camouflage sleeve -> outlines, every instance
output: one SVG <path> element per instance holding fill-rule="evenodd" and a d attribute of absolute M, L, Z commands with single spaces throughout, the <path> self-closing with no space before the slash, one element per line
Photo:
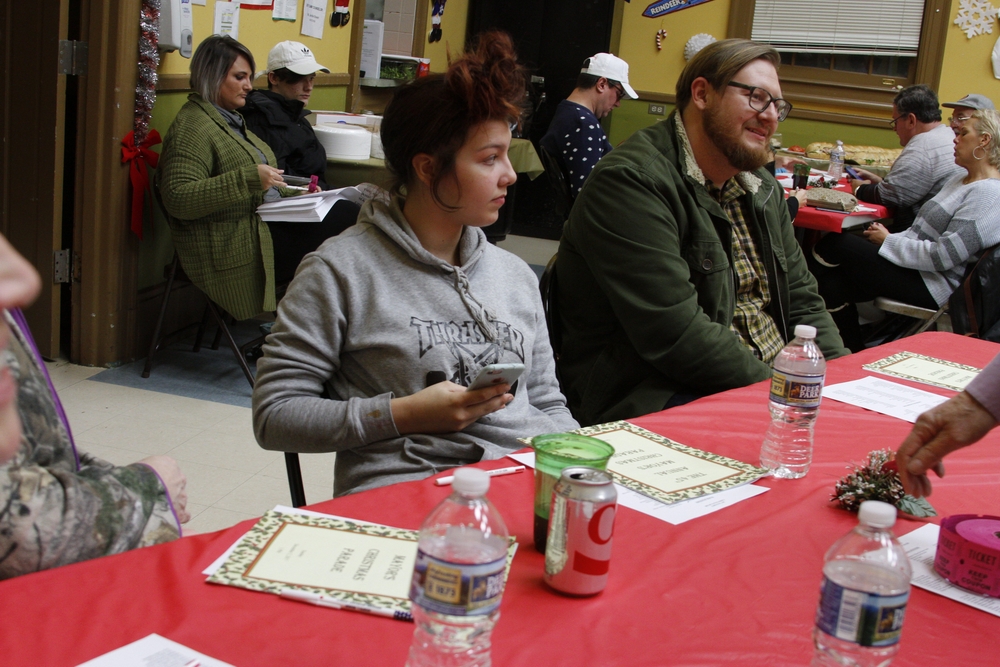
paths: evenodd
<path fill-rule="evenodd" d="M 6 578 L 175 539 L 181 533 L 169 499 L 157 473 L 141 463 L 118 468 L 91 456 L 82 455 L 79 468 L 69 435 L 57 413 L 45 376 L 19 331 L 12 325 L 14 332 L 5 355 L 10 369 L 18 384 L 18 404 L 23 430 L 21 447 L 14 459 L 0 467 L 0 579 Z"/>

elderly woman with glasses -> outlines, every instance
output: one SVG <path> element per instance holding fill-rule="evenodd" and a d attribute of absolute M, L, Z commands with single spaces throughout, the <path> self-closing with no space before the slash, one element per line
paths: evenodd
<path fill-rule="evenodd" d="M 903 232 L 891 234 L 883 225 L 874 222 L 864 233 L 864 237 L 847 234 L 828 234 L 813 250 L 819 288 L 847 346 L 856 351 L 864 347 L 855 303 L 880 296 L 935 310 L 947 302 L 951 294 L 961 283 L 966 266 L 977 258 L 981 251 L 1000 242 L 1000 114 L 992 110 L 978 110 L 959 129 L 954 142 L 954 161 L 963 171 L 947 182 L 938 194 L 923 206 L 912 226 Z"/>
<path fill-rule="evenodd" d="M 359 207 L 350 201 L 339 201 L 321 223 L 262 222 L 256 211 L 259 205 L 299 192 L 287 189 L 271 148 L 247 129 L 239 110 L 245 105 L 254 73 L 254 58 L 246 47 L 230 37 L 214 35 L 201 42 L 191 62 L 191 87 L 195 91 L 178 113 L 165 138 L 157 175 L 158 193 L 170 224 L 172 237 L 185 272 L 198 287 L 233 316 L 243 320 L 276 308 L 275 285 L 290 281 L 302 257 L 324 241 L 355 222 Z"/>

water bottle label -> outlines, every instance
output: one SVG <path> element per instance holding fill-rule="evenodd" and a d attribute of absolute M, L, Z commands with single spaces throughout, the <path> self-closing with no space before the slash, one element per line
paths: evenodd
<path fill-rule="evenodd" d="M 816 617 L 816 626 L 828 635 L 866 647 L 884 647 L 896 644 L 900 638 L 909 592 L 898 595 L 886 596 L 845 588 L 825 577 L 821 589 L 821 597 Z"/>
<path fill-rule="evenodd" d="M 453 563 L 437 559 L 418 549 L 410 594 L 411 600 L 425 609 L 439 613 L 457 616 L 487 615 L 499 608 L 504 586 L 506 562 L 505 557 L 492 562 L 477 564 Z"/>
<path fill-rule="evenodd" d="M 772 375 L 770 394 L 770 400 L 776 403 L 793 407 L 813 408 L 820 406 L 824 375 L 800 375 L 788 373 L 774 369 Z"/>

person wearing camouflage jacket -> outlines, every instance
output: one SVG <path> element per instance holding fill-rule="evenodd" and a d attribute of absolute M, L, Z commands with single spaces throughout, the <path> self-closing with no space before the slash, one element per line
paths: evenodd
<path fill-rule="evenodd" d="M 1 354 L 18 387 L 17 402 L 22 428 L 21 446 L 13 458 L 0 467 L 0 580 L 11 577 L 176 539 L 180 534 L 179 520 L 163 482 L 153 468 L 141 463 L 118 467 L 76 450 L 69 427 L 21 316 L 18 311 L 0 313 L 13 334 Z"/>

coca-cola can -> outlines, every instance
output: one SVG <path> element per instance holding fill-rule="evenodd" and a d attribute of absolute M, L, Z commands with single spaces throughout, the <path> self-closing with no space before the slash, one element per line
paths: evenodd
<path fill-rule="evenodd" d="M 553 493 L 545 557 L 545 582 L 555 590 L 571 595 L 584 596 L 597 594 L 606 587 L 609 569 L 617 496 L 611 474 L 605 471 L 587 467 L 570 467 L 564 469 Z"/>

